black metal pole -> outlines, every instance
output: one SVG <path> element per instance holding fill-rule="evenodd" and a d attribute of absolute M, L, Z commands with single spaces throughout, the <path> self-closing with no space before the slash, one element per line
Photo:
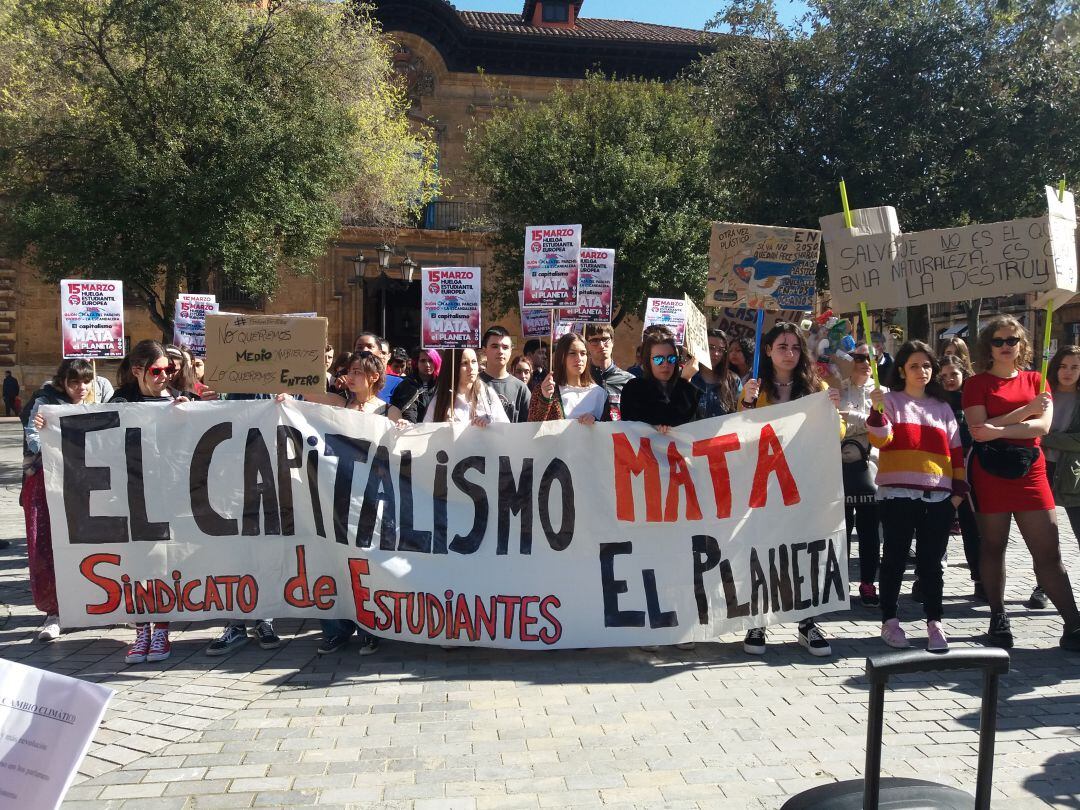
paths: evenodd
<path fill-rule="evenodd" d="M 996 728 L 999 679 L 997 673 L 987 668 L 984 672 L 984 680 L 980 721 L 977 780 L 975 803 L 975 810 L 990 810 Z"/>
<path fill-rule="evenodd" d="M 863 810 L 878 810 L 881 772 L 881 753 L 883 730 L 883 716 L 886 684 L 885 678 L 871 683 L 866 746 L 866 754 L 864 770 L 864 787 Z"/>

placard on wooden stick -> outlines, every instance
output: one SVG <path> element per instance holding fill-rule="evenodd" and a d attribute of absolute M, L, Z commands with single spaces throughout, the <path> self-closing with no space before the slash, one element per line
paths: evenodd
<path fill-rule="evenodd" d="M 214 391 L 229 393 L 256 393 L 265 394 L 288 393 L 301 394 L 325 391 L 325 350 L 328 326 L 326 318 L 265 315 L 208 314 L 206 318 L 206 340 L 205 383 Z"/>
<path fill-rule="evenodd" d="M 1076 216 L 1073 194 L 1067 192 L 1061 202 L 1055 189 L 1046 187 L 1048 214 L 1040 217 L 909 233 L 902 233 L 893 207 L 884 207 L 852 210 L 853 228 L 846 228 L 842 212 L 821 218 L 834 311 L 855 312 L 862 301 L 870 309 L 889 308 L 1036 292 L 1038 307 L 1052 301 L 1060 305 L 1074 294 L 1077 285 Z"/>

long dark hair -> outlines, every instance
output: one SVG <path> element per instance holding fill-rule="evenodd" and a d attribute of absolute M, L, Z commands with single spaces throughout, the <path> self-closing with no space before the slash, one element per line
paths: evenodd
<path fill-rule="evenodd" d="M 713 368 L 712 372 L 717 376 L 718 396 L 721 407 L 728 413 L 734 412 L 737 408 L 736 374 L 730 369 L 729 351 L 733 338 L 729 339 L 727 335 L 722 329 L 708 329 L 707 338 L 723 340 L 725 344 L 724 360 L 719 368 Z"/>
<path fill-rule="evenodd" d="M 734 371 L 741 376 L 742 373 L 749 374 L 752 369 L 752 365 L 754 350 L 754 343 L 752 339 L 743 337 L 741 338 L 734 338 L 728 342 L 728 356 L 729 358 L 733 345 L 737 345 L 746 363 L 746 371 L 742 372 Z M 730 358 L 728 361 L 730 369 Z"/>
<path fill-rule="evenodd" d="M 931 379 L 925 389 L 927 395 L 944 403 L 949 403 L 949 395 L 937 378 L 942 367 L 930 346 L 925 342 L 918 340 L 912 340 L 904 343 L 898 350 L 887 384 L 892 391 L 903 391 L 906 386 L 901 373 L 911 356 L 917 353 L 924 353 L 931 362 L 932 370 Z"/>
<path fill-rule="evenodd" d="M 1067 345 L 1058 349 L 1058 350 L 1048 364 L 1047 377 L 1047 384 L 1052 392 L 1057 392 L 1060 385 L 1058 376 L 1062 362 L 1066 357 L 1073 356 L 1080 356 L 1080 346 L 1074 345 Z"/>
<path fill-rule="evenodd" d="M 761 381 L 761 388 L 766 394 L 771 403 L 779 402 L 779 390 L 776 383 L 775 369 L 771 359 L 765 351 L 766 346 L 770 348 L 781 335 L 790 334 L 796 336 L 800 350 L 798 362 L 793 372 L 792 385 L 790 399 L 793 400 L 823 390 L 823 385 L 811 360 L 807 343 L 804 335 L 797 325 L 791 322 L 779 322 L 763 336 L 759 369 Z M 752 359 L 752 353 L 747 359 Z"/>
<path fill-rule="evenodd" d="M 556 385 L 563 386 L 567 384 L 566 362 L 570 349 L 575 341 L 580 342 L 587 352 L 587 346 L 583 337 L 575 332 L 569 332 L 559 338 L 555 345 L 552 363 L 553 367 L 551 371 Z M 595 384 L 592 377 L 588 360 L 580 381 L 583 387 L 588 387 Z"/>

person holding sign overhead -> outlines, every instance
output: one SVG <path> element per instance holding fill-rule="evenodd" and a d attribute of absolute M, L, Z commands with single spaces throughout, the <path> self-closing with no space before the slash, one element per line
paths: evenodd
<path fill-rule="evenodd" d="M 827 391 L 832 402 L 839 408 L 839 393 L 818 378 L 805 338 L 796 324 L 788 322 L 780 322 L 767 332 L 762 339 L 764 355 L 760 364 L 760 379 L 748 379 L 744 385 L 740 409 L 767 407 L 769 404 L 787 402 L 822 391 Z M 831 655 L 831 645 L 814 618 L 798 622 L 798 642 L 812 654 L 819 657 Z M 767 635 L 764 627 L 750 629 L 745 636 L 743 646 L 745 653 L 762 656 L 766 651 Z M 844 437 L 845 427 L 838 415 L 840 435 Z"/>
<path fill-rule="evenodd" d="M 1038 372 L 1024 370 L 1032 360 L 1030 341 L 1022 325 L 1012 316 L 996 316 L 979 334 L 973 357 L 977 374 L 965 383 L 963 393 L 964 412 L 975 444 L 969 468 L 981 538 L 981 579 L 992 613 L 987 637 L 992 645 L 1012 648 L 1014 641 L 1010 620 L 1004 609 L 1005 557 L 1010 518 L 1014 518 L 1033 558 L 1037 581 L 1062 616 L 1065 628 L 1059 645 L 1066 650 L 1080 651 L 1080 619 L 1068 576 L 1061 559 L 1054 501 L 1048 481 L 1045 459 L 1038 445 L 1052 425 L 1053 403 Z"/>
<path fill-rule="evenodd" d="M 561 336 L 555 346 L 552 372 L 545 377 L 533 395 L 529 410 L 529 421 L 544 421 L 564 419 L 576 419 L 580 424 L 591 425 L 597 421 L 610 421 L 609 398 L 606 390 L 595 382 L 589 368 L 588 351 L 583 338 L 574 332 Z"/>

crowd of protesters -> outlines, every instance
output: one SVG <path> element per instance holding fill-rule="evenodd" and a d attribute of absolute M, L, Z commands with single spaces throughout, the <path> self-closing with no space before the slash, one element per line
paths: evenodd
<path fill-rule="evenodd" d="M 560 337 L 553 346 L 531 339 L 516 354 L 513 336 L 500 326 L 485 331 L 478 351 L 393 350 L 382 336 L 364 332 L 341 354 L 326 345 L 326 391 L 307 400 L 388 418 L 400 428 L 417 423 L 454 422 L 468 429 L 503 423 L 572 419 L 583 425 L 622 420 L 646 423 L 662 434 L 692 421 L 789 402 L 825 391 L 836 408 L 848 541 L 856 536 L 859 578 L 856 600 L 865 607 L 881 611 L 883 643 L 899 648 L 911 645 L 898 616 L 900 590 L 915 540 L 913 594 L 925 613 L 927 649 L 948 649 L 943 602 L 943 566 L 950 534 L 960 533 L 975 600 L 990 604 L 988 642 L 1010 648 L 1014 634 L 1004 604 L 1006 539 L 1013 518 L 1029 549 L 1038 585 L 1026 604 L 1040 610 L 1052 603 L 1063 618 L 1062 648 L 1080 651 L 1080 618 L 1060 552 L 1055 503 L 1062 506 L 1075 531 L 1080 528 L 1080 346 L 1060 348 L 1048 368 L 1049 391 L 1043 394 L 1025 328 L 1014 318 L 999 315 L 983 328 L 972 353 L 958 337 L 947 341 L 939 354 L 920 340 L 904 343 L 892 359 L 877 340 L 834 355 L 825 363 L 812 352 L 805 327 L 781 321 L 762 337 L 758 374 L 754 376 L 754 342 L 710 329 L 708 339 L 711 368 L 701 367 L 662 325 L 645 329 L 634 367 L 624 371 L 613 362 L 614 334 L 610 325 L 596 324 Z M 203 381 L 203 361 L 182 348 L 147 339 L 135 345 L 120 366 L 115 388 L 86 361 L 67 359 L 23 407 L 24 469 L 21 502 L 25 512 L 31 588 L 35 605 L 46 617 L 38 639 L 51 642 L 60 635 L 50 528 L 41 463 L 43 405 L 90 403 L 172 403 L 220 399 Z M 269 617 L 247 626 L 231 621 L 206 651 L 218 656 L 254 640 L 266 649 L 281 643 Z M 168 623 L 137 624 L 127 663 L 165 660 L 171 652 Z M 323 621 L 320 655 L 340 650 L 357 635 L 362 656 L 378 651 L 378 639 L 349 620 Z M 798 642 L 816 657 L 832 654 L 826 631 L 812 618 L 798 623 Z M 742 649 L 757 656 L 766 652 L 767 631 L 760 626 L 746 632 Z M 270 398 L 266 395 L 224 395 L 230 399 Z"/>

